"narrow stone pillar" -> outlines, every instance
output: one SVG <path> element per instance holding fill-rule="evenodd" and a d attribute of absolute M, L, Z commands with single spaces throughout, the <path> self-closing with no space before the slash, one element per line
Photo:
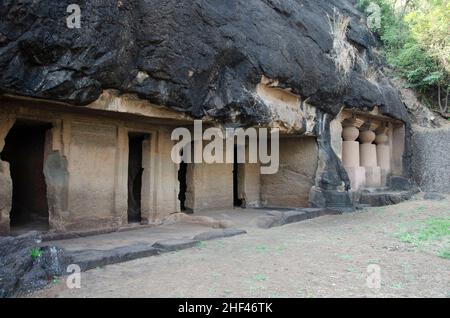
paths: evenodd
<path fill-rule="evenodd" d="M 378 165 L 376 145 L 372 143 L 376 140 L 376 133 L 370 129 L 370 124 L 366 124 L 361 130 L 359 138 L 362 143 L 360 146 L 360 160 L 361 166 L 365 167 L 366 171 L 366 186 L 371 187 L 381 187 L 381 170 Z"/>
<path fill-rule="evenodd" d="M 12 202 L 13 188 L 12 179 L 10 173 L 10 167 L 9 163 L 1 160 L 0 157 L 0 235 L 8 235 L 10 231 L 10 213 L 12 206 Z M 12 127 L 15 121 L 15 119 L 3 114 L 0 118 L 0 155 L 5 145 L 5 140 L 9 131 Z"/>
<path fill-rule="evenodd" d="M 382 185 L 386 185 L 388 176 L 390 174 L 391 166 L 391 157 L 390 148 L 388 142 L 389 142 L 389 138 L 386 131 L 386 129 L 384 126 L 378 130 L 375 142 L 377 144 L 376 148 L 378 165 L 381 169 L 381 181 Z"/>
<path fill-rule="evenodd" d="M 360 163 L 359 142 L 355 140 L 358 138 L 360 132 L 358 128 L 347 122 L 344 126 L 343 133 L 342 132 L 343 141 L 342 158 L 344 166 L 351 167 L 359 167 Z"/>
<path fill-rule="evenodd" d="M 343 126 L 344 126 L 342 134 L 343 141 L 342 146 L 342 158 L 343 164 L 349 176 L 351 183 L 351 188 L 356 191 L 365 185 L 365 169 L 360 166 L 360 153 L 359 148 L 360 146 L 358 141 L 356 141 L 360 133 L 355 120 L 354 119 L 351 119 L 344 121 Z"/>

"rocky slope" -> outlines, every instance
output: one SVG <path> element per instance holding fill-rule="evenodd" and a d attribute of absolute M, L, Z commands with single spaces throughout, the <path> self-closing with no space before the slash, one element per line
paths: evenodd
<path fill-rule="evenodd" d="M 0 237 L 0 298 L 18 296 L 42 288 L 57 277 L 65 274 L 65 269 L 66 257 L 62 249 L 55 247 L 46 247 L 40 248 L 41 236 L 36 232 L 32 232 L 18 237 Z"/>
<path fill-rule="evenodd" d="M 115 89 L 123 93 L 133 93 L 156 104 L 165 105 L 198 117 L 208 115 L 226 122 L 231 120 L 230 113 L 238 113 L 237 124 L 244 125 L 270 121 L 268 108 L 252 94 L 263 76 L 279 81 L 281 87 L 286 87 L 326 113 L 336 114 L 344 103 L 349 107 L 368 108 L 378 105 L 385 114 L 407 121 L 406 111 L 395 89 L 381 76 L 370 77 L 367 73 L 376 73 L 378 62 L 373 49 L 377 43 L 368 29 L 361 14 L 354 8 L 352 1 L 342 0 L 197 0 L 189 1 L 167 0 L 77 0 L 81 8 L 81 29 L 68 29 L 66 23 L 67 7 L 73 0 L 26 0 L 20 1 L 4 0 L 0 5 L 0 92 L 68 102 L 77 105 L 84 105 L 96 100 L 105 89 Z M 346 41 L 357 51 L 357 61 L 345 76 L 335 65 L 340 53 L 333 48 L 334 38 L 329 21 L 339 16 L 350 18 Z"/>

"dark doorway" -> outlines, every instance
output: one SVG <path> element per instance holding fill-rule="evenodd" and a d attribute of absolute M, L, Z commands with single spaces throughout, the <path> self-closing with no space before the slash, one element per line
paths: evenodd
<path fill-rule="evenodd" d="M 238 148 L 235 144 L 234 150 L 234 154 L 233 173 L 233 196 L 234 206 L 237 207 L 241 207 L 243 203 L 242 199 L 239 198 L 239 173 L 238 152 Z"/>
<path fill-rule="evenodd" d="M 179 166 L 178 175 L 179 187 L 180 185 L 179 191 L 178 198 L 180 202 L 180 207 L 181 211 L 185 212 L 186 210 L 185 202 L 186 202 L 187 181 L 187 164 L 183 161 L 182 161 Z"/>
<path fill-rule="evenodd" d="M 11 231 L 33 230 L 48 231 L 49 219 L 47 197 L 47 187 L 43 171 L 46 136 L 47 130 L 51 128 L 52 124 L 33 121 L 23 120 L 17 120 L 9 132 L 5 140 L 5 146 L 1 156 L 2 160 L 9 162 L 13 188 L 12 208 L 10 215 Z"/>
<path fill-rule="evenodd" d="M 141 223 L 141 202 L 142 180 L 143 171 L 144 171 L 142 163 L 143 157 L 143 144 L 144 140 L 148 139 L 148 135 L 140 133 L 129 133 L 129 151 L 128 174 L 128 223 Z"/>

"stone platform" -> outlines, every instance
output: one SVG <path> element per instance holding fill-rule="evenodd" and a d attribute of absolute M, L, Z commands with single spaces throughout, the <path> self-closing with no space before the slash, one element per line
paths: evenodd
<path fill-rule="evenodd" d="M 246 234 L 248 230 L 265 229 L 303 221 L 329 214 L 337 214 L 341 212 L 327 209 L 301 208 L 296 209 L 282 208 L 244 209 L 238 209 L 210 211 L 196 214 L 197 217 L 208 217 L 229 225 L 233 227 L 227 228 L 213 228 L 209 225 L 195 224 L 191 223 L 189 218 L 182 221 L 151 227 L 145 226 L 141 228 L 137 227 L 133 230 L 121 231 L 90 236 L 81 235 L 79 238 L 75 232 L 67 236 L 71 239 L 52 240 L 41 243 L 42 246 L 56 246 L 66 251 L 66 264 L 77 264 L 84 271 L 107 265 L 129 261 L 140 258 L 147 257 L 194 247 L 205 241 L 224 238 Z"/>

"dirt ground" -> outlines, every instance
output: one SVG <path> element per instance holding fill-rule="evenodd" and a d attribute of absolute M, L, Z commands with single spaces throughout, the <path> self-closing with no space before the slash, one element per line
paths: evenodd
<path fill-rule="evenodd" d="M 35 293 L 29 297 L 173 297 L 177 298 L 204 297 L 412 297 L 450 297 L 450 230 L 446 222 L 450 220 L 450 197 L 443 201 L 425 201 L 419 198 L 394 206 L 368 209 L 354 213 L 337 216 L 327 216 L 304 222 L 266 230 L 249 228 L 247 235 L 202 243 L 199 247 L 182 251 L 104 267 L 82 273 L 80 289 L 67 289 L 64 278 L 57 280 L 48 288 Z M 367 282 L 369 265 L 379 265 L 381 283 L 379 288 L 369 288 Z M 441 220 L 441 236 L 426 230 L 426 224 L 433 224 L 434 220 Z M 410 239 L 418 233 L 417 239 Z"/>

